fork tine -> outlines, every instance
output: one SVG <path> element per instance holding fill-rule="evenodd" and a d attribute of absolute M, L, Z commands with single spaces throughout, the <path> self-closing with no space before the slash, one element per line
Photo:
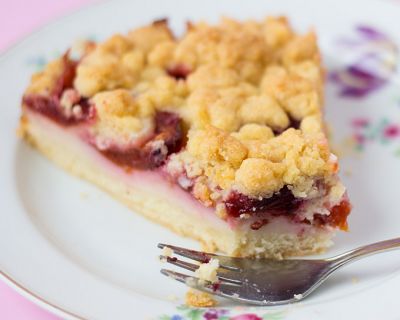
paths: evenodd
<path fill-rule="evenodd" d="M 180 260 L 174 257 L 162 256 L 161 254 L 160 259 L 160 260 L 165 261 L 172 264 L 186 269 L 192 271 L 196 271 L 199 267 L 199 265 L 194 264 Z"/>
<path fill-rule="evenodd" d="M 192 271 L 196 271 L 199 267 L 199 265 L 194 264 L 184 261 L 178 259 L 174 257 L 162 256 L 161 254 L 160 259 L 177 266 Z M 241 283 L 242 285 L 242 281 L 237 279 L 231 278 L 225 276 L 220 273 L 216 273 L 219 280 L 222 280 L 231 283 L 240 285 Z M 235 275 L 239 273 L 234 273 Z"/>
<path fill-rule="evenodd" d="M 193 283 L 197 282 L 200 280 L 198 278 L 180 273 L 167 269 L 161 269 L 160 272 L 164 275 L 178 281 L 188 285 L 192 282 Z"/>
<path fill-rule="evenodd" d="M 165 247 L 169 248 L 169 249 L 173 250 L 174 253 L 203 263 L 207 263 L 209 262 L 211 258 L 217 256 L 214 254 L 206 253 L 188 249 L 171 245 L 159 243 L 158 248 L 162 249 Z"/>
<path fill-rule="evenodd" d="M 221 290 L 222 286 L 229 286 L 233 288 L 237 288 L 241 287 L 241 284 L 232 283 L 228 283 L 223 281 L 220 281 L 216 283 L 212 283 L 208 281 L 203 281 L 196 277 L 184 274 L 167 269 L 161 269 L 161 273 L 168 277 L 178 281 L 184 283 L 189 286 L 201 290 L 206 289 L 211 291 L 207 292 L 216 293 Z"/>
<path fill-rule="evenodd" d="M 212 258 L 216 258 L 219 260 L 219 264 L 221 268 L 224 268 L 233 271 L 240 271 L 241 269 L 237 267 L 229 265 L 228 259 L 234 259 L 232 258 L 226 257 L 210 253 L 207 253 L 188 249 L 171 245 L 160 243 L 159 242 L 158 247 L 158 248 L 162 249 L 166 247 L 172 250 L 175 254 L 204 263 L 208 263 Z"/>
<path fill-rule="evenodd" d="M 161 269 L 161 273 L 166 276 L 175 280 L 183 283 L 192 288 L 210 293 L 224 297 L 228 297 L 239 301 L 238 290 L 242 285 L 232 283 L 228 283 L 220 281 L 220 282 L 214 284 L 209 282 L 200 281 L 200 279 L 196 277 L 191 276 L 170 270 L 166 269 Z"/>

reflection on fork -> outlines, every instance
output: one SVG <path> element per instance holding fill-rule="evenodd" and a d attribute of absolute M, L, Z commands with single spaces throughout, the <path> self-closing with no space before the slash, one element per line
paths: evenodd
<path fill-rule="evenodd" d="M 165 244 L 158 244 L 159 249 L 168 248 L 175 254 L 202 263 L 207 263 L 212 259 L 216 259 L 220 262 L 217 274 L 218 281 L 214 283 L 167 269 L 162 269 L 161 273 L 193 288 L 245 303 L 261 305 L 278 305 L 298 301 L 306 297 L 328 278 L 335 270 L 348 263 L 371 254 L 391 250 L 400 247 L 400 237 L 360 247 L 328 259 L 295 259 L 285 260 L 261 259 L 230 257 L 192 250 Z M 199 264 L 184 261 L 175 257 L 161 256 L 159 257 L 169 263 L 194 272 L 199 268 Z"/>

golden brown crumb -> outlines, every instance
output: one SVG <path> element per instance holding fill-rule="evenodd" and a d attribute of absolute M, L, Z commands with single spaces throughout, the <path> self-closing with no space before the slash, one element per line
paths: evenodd
<path fill-rule="evenodd" d="M 88 49 L 73 48 L 70 57 L 77 62 L 76 76 L 72 85 L 73 69 L 66 62 L 67 55 L 47 65 L 43 72 L 34 75 L 26 94 L 23 110 L 30 121 L 21 120 L 21 134 L 50 158 L 75 173 L 95 182 L 140 212 L 180 233 L 201 240 L 204 252 L 223 251 L 230 255 L 283 258 L 289 256 L 321 252 L 330 245 L 332 229 L 303 224 L 302 232 L 294 232 L 292 222 L 283 219 L 265 226 L 261 232 L 250 231 L 253 222 L 248 211 L 263 209 L 264 198 L 276 194 L 279 205 L 287 200 L 286 191 L 305 200 L 296 210 L 296 217 L 311 222 L 316 214 L 328 214 L 331 207 L 343 199 L 345 190 L 336 177 L 338 169 L 337 159 L 330 152 L 322 119 L 323 87 L 323 72 L 315 34 L 311 32 L 304 35 L 295 33 L 285 17 L 270 17 L 263 20 L 236 21 L 225 17 L 214 26 L 204 22 L 191 23 L 182 37 L 173 37 L 165 19 L 137 29 L 125 35 L 117 34 L 98 44 L 90 44 Z M 99 171 L 101 164 L 90 165 L 91 159 L 77 153 L 73 142 L 60 149 L 58 141 L 69 141 L 58 134 L 54 137 L 46 136 L 46 126 L 41 127 L 40 116 L 37 122 L 30 107 L 41 107 L 41 101 L 56 101 L 60 98 L 63 114 L 69 119 L 78 109 L 84 117 L 72 117 L 60 130 L 64 129 L 96 147 L 111 159 L 125 162 L 131 158 L 129 174 L 136 174 L 136 157 L 154 160 L 166 183 L 176 184 L 208 208 L 202 208 L 227 221 L 210 220 L 206 214 L 197 216 L 196 227 L 186 213 L 196 208 L 186 204 L 177 207 L 168 195 L 153 205 L 147 205 L 150 189 L 135 182 L 131 184 L 107 178 L 107 172 Z M 203 265 L 199 277 L 215 280 L 216 266 Z M 188 300 L 199 306 L 214 304 L 207 297 L 194 295 Z M 182 119 L 182 136 L 176 128 L 162 123 L 172 117 L 174 122 L 178 117 Z M 182 139 L 182 149 L 171 138 L 175 134 Z M 173 219 L 166 217 L 165 212 L 173 212 Z M 165 117 L 159 111 L 174 113 Z M 261 201 L 252 206 L 255 197 Z M 285 194 L 278 193 L 284 185 Z"/>
<path fill-rule="evenodd" d="M 20 120 L 20 122 L 18 128 L 16 129 L 16 133 L 17 137 L 22 138 L 24 138 L 26 135 L 26 128 L 28 125 L 28 117 L 27 119 L 26 115 L 21 115 Z"/>
<path fill-rule="evenodd" d="M 105 149 L 109 144 L 126 145 L 145 140 L 154 130 L 153 116 L 159 109 L 174 112 L 181 116 L 188 131 L 187 147 L 180 156 L 171 159 L 179 164 L 190 178 L 196 178 L 193 187 L 194 196 L 207 205 L 216 204 L 212 195 L 217 186 L 220 190 L 235 188 L 250 196 L 266 195 L 277 191 L 285 184 L 291 185 L 294 191 L 302 193 L 310 186 L 310 181 L 328 177 L 338 170 L 328 161 L 330 153 L 323 128 L 321 111 L 322 99 L 323 72 L 315 32 L 310 32 L 304 35 L 295 34 L 285 17 L 270 17 L 260 22 L 251 20 L 242 22 L 224 17 L 219 24 L 191 23 L 186 33 L 180 38 L 174 38 L 165 19 L 129 32 L 125 35 L 117 34 L 87 50 L 78 66 L 74 87 L 81 96 L 90 97 L 96 108 L 96 122 L 93 128 L 97 146 Z M 62 59 L 49 63 L 44 71 L 35 75 L 27 92 L 48 95 L 62 70 Z M 186 80 L 172 76 L 168 71 L 178 67 L 187 71 Z M 294 120 L 299 124 L 298 131 L 291 127 Z M 224 211 L 220 210 L 219 215 L 224 217 Z"/>
<path fill-rule="evenodd" d="M 151 132 L 153 128 L 153 125 L 149 116 L 152 113 L 148 110 L 149 115 L 142 116 L 143 113 L 136 102 L 128 91 L 124 89 L 115 90 L 98 93 L 92 99 L 96 107 L 97 119 L 96 123 L 93 128 L 97 133 L 99 137 L 103 137 L 105 139 L 112 139 L 123 143 L 127 143 L 138 136 L 143 135 L 145 131 Z"/>
<path fill-rule="evenodd" d="M 250 194 L 260 196 L 266 196 L 270 192 L 274 190 L 279 190 L 283 185 L 282 175 L 284 172 L 284 166 L 279 163 L 274 163 L 266 159 L 248 158 L 242 162 L 240 168 L 236 171 L 235 180 L 238 186 L 239 190 L 246 194 Z"/>
<path fill-rule="evenodd" d="M 259 96 L 253 96 L 247 99 L 243 105 L 241 106 L 240 113 L 241 118 L 244 123 L 256 123 L 266 125 L 274 129 L 281 131 L 288 127 L 289 123 L 289 118 L 285 112 L 275 99 L 268 95 L 264 94 Z"/>
<path fill-rule="evenodd" d="M 265 143 L 270 139 L 274 137 L 274 134 L 272 130 L 267 126 L 256 124 L 251 123 L 245 125 L 237 132 L 232 133 L 232 136 L 236 137 L 238 139 L 243 143 L 249 142 L 253 141 L 261 143 Z"/>
<path fill-rule="evenodd" d="M 39 94 L 46 95 L 50 93 L 56 84 L 57 80 L 61 74 L 62 70 L 63 63 L 62 56 L 46 65 L 44 70 L 36 73 L 32 76 L 30 84 L 25 93 L 32 94 Z"/>
<path fill-rule="evenodd" d="M 198 290 L 189 289 L 187 293 L 186 294 L 185 301 L 186 305 L 193 307 L 213 307 L 217 305 L 217 301 L 209 294 L 204 292 L 196 291 Z"/>

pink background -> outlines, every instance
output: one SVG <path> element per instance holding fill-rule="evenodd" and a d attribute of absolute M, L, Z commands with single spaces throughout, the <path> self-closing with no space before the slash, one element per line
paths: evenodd
<path fill-rule="evenodd" d="M 87 4 L 94 2 L 94 0 L 0 0 L 0 53 L 5 51 L 11 45 L 15 43 L 26 35 L 37 29 L 48 22 L 53 20 L 62 15 Z M 0 319 L 9 320 L 59 320 L 60 318 L 53 315 L 37 306 L 17 293 L 7 285 L 0 281 Z"/>
<path fill-rule="evenodd" d="M 0 0 L 0 52 L 4 51 L 11 45 L 15 43 L 24 36 L 48 22 L 62 15 L 87 4 L 95 2 L 95 0 Z M 7 285 L 0 281 L 0 319 L 11 320 L 59 320 L 60 318 L 53 315 L 35 305 L 17 293 Z M 400 2 L 400 0 L 393 0 L 393 2 Z"/>

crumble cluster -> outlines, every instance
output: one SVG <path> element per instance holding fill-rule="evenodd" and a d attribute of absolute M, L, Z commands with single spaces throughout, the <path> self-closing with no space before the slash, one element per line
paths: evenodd
<path fill-rule="evenodd" d="M 46 96 L 50 95 L 57 83 L 57 81 L 61 75 L 63 71 L 63 62 L 62 57 L 58 59 L 53 61 L 47 64 L 44 71 L 36 73 L 32 76 L 30 84 L 26 91 L 26 94 L 38 94 Z"/>
<path fill-rule="evenodd" d="M 294 193 L 305 194 L 313 187 L 313 181 L 332 175 L 337 169 L 336 161 L 332 161 L 323 128 L 321 116 L 323 73 L 315 35 L 312 31 L 304 35 L 295 34 L 285 17 L 269 17 L 260 22 L 250 20 L 241 22 L 225 18 L 217 25 L 211 26 L 206 23 L 188 24 L 187 32 L 177 40 L 169 29 L 166 21 L 161 20 L 123 35 L 117 34 L 100 44 L 87 46 L 76 71 L 74 88 L 81 97 L 90 98 L 95 105 L 98 117 L 93 131 L 104 141 L 110 140 L 122 144 L 127 144 L 152 131 L 154 127 L 153 120 L 155 112 L 161 110 L 174 112 L 180 115 L 188 132 L 187 148 L 171 157 L 168 167 L 173 171 L 183 170 L 189 178 L 196 178 L 192 193 L 205 204 L 211 205 L 218 197 L 213 190 L 217 188 L 224 190 L 234 188 L 247 195 L 257 197 L 270 195 L 286 185 L 290 185 Z M 51 88 L 62 65 L 57 61 L 49 64 L 45 71 L 34 77 L 28 92 L 47 94 Z"/>
<path fill-rule="evenodd" d="M 217 272 L 217 271 L 219 267 L 219 263 L 218 259 L 211 259 L 209 262 L 205 263 L 201 263 L 199 267 L 195 272 L 195 276 L 199 277 L 199 281 L 206 282 L 216 283 L 218 281 Z"/>
<path fill-rule="evenodd" d="M 198 291 L 193 289 L 189 289 L 186 294 L 185 300 L 185 304 L 188 306 L 193 307 L 202 307 L 200 308 L 207 307 L 214 307 L 217 305 L 217 301 L 209 294 L 205 292 Z"/>
<path fill-rule="evenodd" d="M 136 101 L 127 89 L 117 89 L 117 90 L 100 92 L 93 97 L 92 101 L 96 107 L 97 121 L 92 128 L 97 140 L 97 146 L 105 150 L 109 145 L 133 146 L 131 142 L 138 142 L 146 137 L 151 135 L 154 130 L 153 113 L 142 106 L 138 105 Z"/>

